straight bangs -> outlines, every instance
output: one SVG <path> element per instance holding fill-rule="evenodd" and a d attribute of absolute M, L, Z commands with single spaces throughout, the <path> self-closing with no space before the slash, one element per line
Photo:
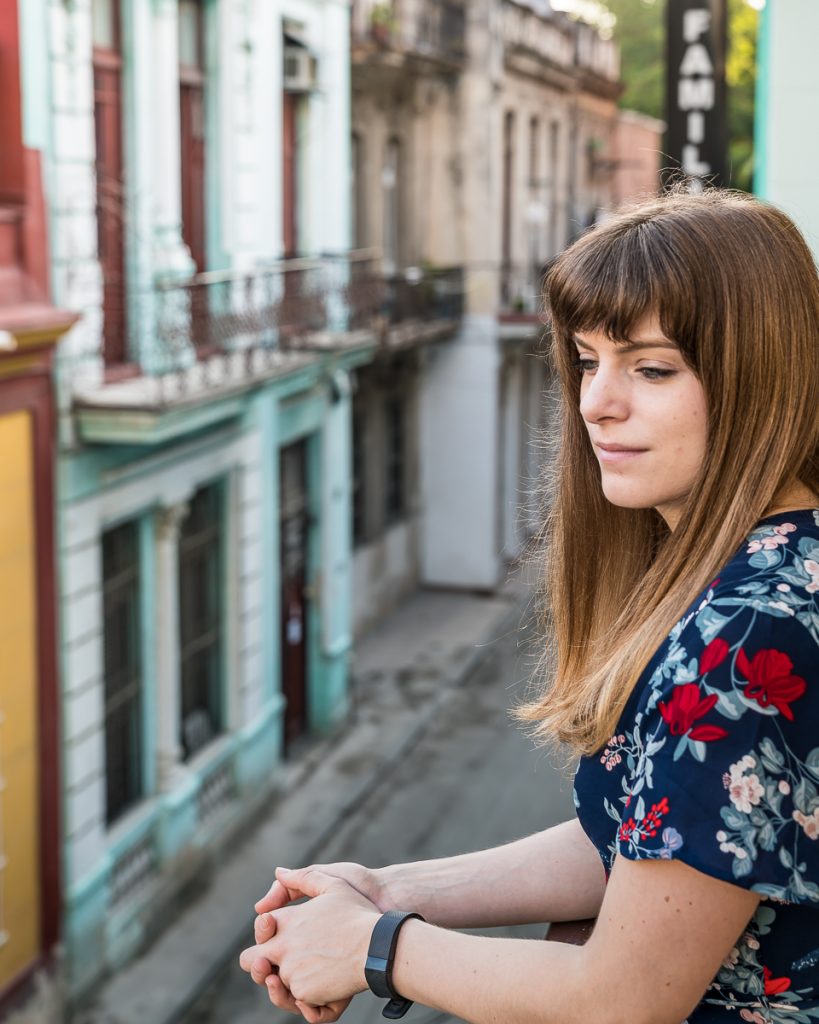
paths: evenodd
<path fill-rule="evenodd" d="M 579 382 L 573 370 L 576 360 L 576 349 L 572 337 L 579 332 L 602 332 L 615 344 L 631 341 L 637 325 L 647 316 L 656 315 L 665 336 L 678 345 L 686 361 L 693 367 L 696 363 L 695 341 L 697 334 L 696 316 L 698 287 L 688 266 L 676 257 L 661 225 L 646 218 L 623 225 L 620 221 L 600 227 L 582 238 L 556 260 L 546 280 L 546 312 L 552 335 L 552 357 L 557 370 L 573 397 L 579 392 Z"/>

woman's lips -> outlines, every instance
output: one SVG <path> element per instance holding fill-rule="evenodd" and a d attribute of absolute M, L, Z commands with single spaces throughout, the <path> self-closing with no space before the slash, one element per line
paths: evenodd
<path fill-rule="evenodd" d="M 618 445 L 607 445 L 595 444 L 598 454 L 598 458 L 601 463 L 617 463 L 632 459 L 646 452 L 645 449 L 628 448 Z"/>

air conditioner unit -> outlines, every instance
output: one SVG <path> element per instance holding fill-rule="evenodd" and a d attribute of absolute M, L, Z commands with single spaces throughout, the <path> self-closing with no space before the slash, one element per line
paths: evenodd
<path fill-rule="evenodd" d="M 317 82 L 317 61 L 314 55 L 305 47 L 293 45 L 286 45 L 284 49 L 284 90 L 288 92 L 309 92 L 315 89 Z"/>

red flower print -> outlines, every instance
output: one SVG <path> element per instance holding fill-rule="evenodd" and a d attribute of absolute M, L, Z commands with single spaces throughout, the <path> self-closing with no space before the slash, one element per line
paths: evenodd
<path fill-rule="evenodd" d="M 802 696 L 806 689 L 806 680 L 792 674 L 793 664 L 791 660 L 785 653 L 772 649 L 761 650 L 749 661 L 744 651 L 740 649 L 737 656 L 736 663 L 739 670 L 748 681 L 743 691 L 746 698 L 756 700 L 761 707 L 766 708 L 772 705 L 788 719 L 793 721 L 794 716 L 789 704 Z"/>
<path fill-rule="evenodd" d="M 729 645 L 724 639 L 717 637 L 710 642 L 704 649 L 700 658 L 699 666 L 701 676 L 717 667 L 722 663 L 729 652 Z"/>
<path fill-rule="evenodd" d="M 657 702 L 662 717 L 669 726 L 671 734 L 675 736 L 687 735 L 691 740 L 708 742 L 721 739 L 728 735 L 727 731 L 717 726 L 694 726 L 695 722 L 706 715 L 715 705 L 718 699 L 716 694 L 700 699 L 700 691 L 697 683 L 687 683 L 675 687 L 669 702 Z"/>
<path fill-rule="evenodd" d="M 788 990 L 791 985 L 791 979 L 787 977 L 773 978 L 772 973 L 768 967 L 763 967 L 764 991 L 765 995 L 778 995 Z"/>
<path fill-rule="evenodd" d="M 628 820 L 620 825 L 618 837 L 620 841 L 628 841 L 637 828 L 634 818 L 629 818 Z"/>
<path fill-rule="evenodd" d="M 644 817 L 639 830 L 645 835 L 649 837 L 655 837 L 662 822 L 663 815 L 669 813 L 669 806 L 667 797 L 663 797 L 658 803 L 653 804 L 648 814 Z"/>

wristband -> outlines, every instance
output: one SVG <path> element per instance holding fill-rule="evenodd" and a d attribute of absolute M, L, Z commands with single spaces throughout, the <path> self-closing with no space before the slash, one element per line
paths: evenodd
<path fill-rule="evenodd" d="M 376 923 L 372 933 L 365 968 L 365 976 L 370 989 L 376 996 L 390 1000 L 381 1012 L 385 1018 L 393 1020 L 402 1018 L 412 1004 L 412 1000 L 402 998 L 395 990 L 392 984 L 392 971 L 399 931 L 403 924 L 409 919 L 414 918 L 424 921 L 422 915 L 412 912 L 390 911 L 383 914 Z"/>

